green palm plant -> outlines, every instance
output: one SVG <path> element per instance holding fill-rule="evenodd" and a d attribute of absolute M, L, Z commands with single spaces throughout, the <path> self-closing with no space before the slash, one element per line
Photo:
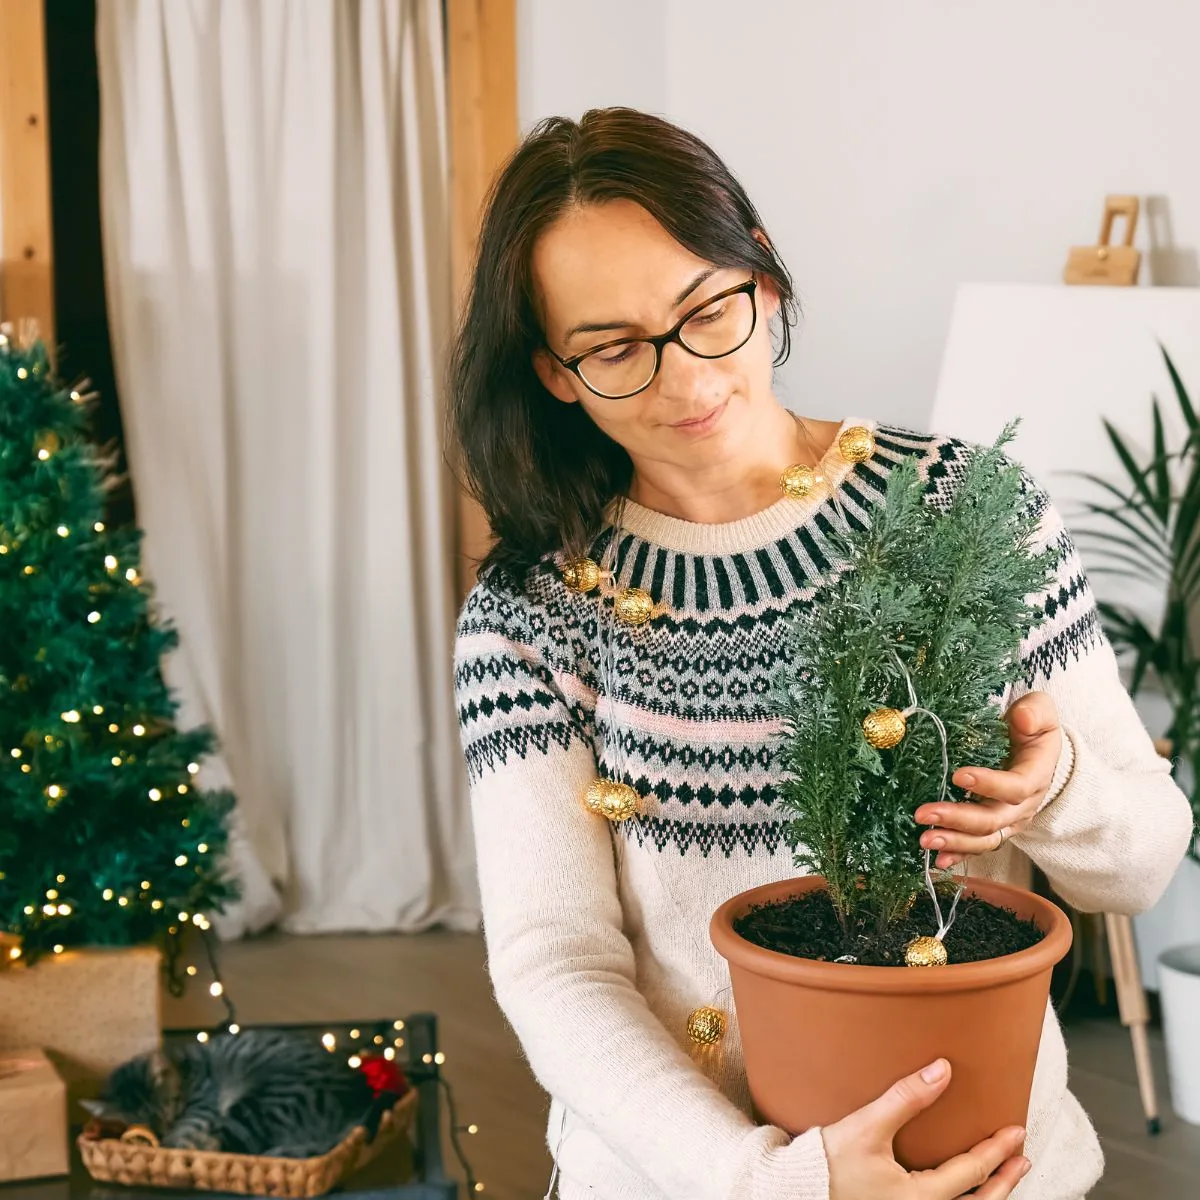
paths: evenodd
<path fill-rule="evenodd" d="M 1155 632 L 1125 604 L 1097 602 L 1103 627 L 1116 652 L 1131 665 L 1129 690 L 1135 697 L 1148 678 L 1155 677 L 1170 705 L 1172 718 L 1164 739 L 1169 742 L 1175 772 L 1185 762 L 1191 767 L 1191 800 L 1198 838 L 1200 834 L 1200 648 L 1197 627 L 1200 622 L 1200 417 L 1167 350 L 1159 344 L 1188 435 L 1180 449 L 1168 450 L 1158 398 L 1152 397 L 1153 446 L 1150 461 L 1141 463 L 1109 420 L 1103 424 L 1125 474 L 1120 486 L 1092 473 L 1074 472 L 1104 491 L 1107 502 L 1083 505 L 1093 522 L 1074 531 L 1089 562 L 1089 573 L 1118 575 L 1161 585 L 1165 599 L 1160 626 Z M 1190 855 L 1200 862 L 1200 841 L 1193 837 Z"/>

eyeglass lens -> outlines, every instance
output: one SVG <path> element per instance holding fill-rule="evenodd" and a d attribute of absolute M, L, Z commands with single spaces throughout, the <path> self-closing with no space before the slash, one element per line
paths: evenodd
<path fill-rule="evenodd" d="M 740 348 L 749 339 L 754 323 L 753 299 L 748 292 L 739 292 L 716 300 L 692 316 L 680 330 L 680 339 L 688 350 L 704 358 L 722 357 Z M 656 355 L 654 346 L 644 341 L 631 341 L 608 346 L 580 360 L 578 369 L 586 384 L 595 391 L 610 398 L 620 398 L 637 392 L 649 383 L 655 373 Z"/>

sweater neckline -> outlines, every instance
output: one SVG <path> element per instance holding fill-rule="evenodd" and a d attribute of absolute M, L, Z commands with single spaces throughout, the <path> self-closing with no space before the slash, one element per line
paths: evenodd
<path fill-rule="evenodd" d="M 706 556 L 741 553 L 766 546 L 795 531 L 829 501 L 830 488 L 821 488 L 813 495 L 800 500 L 783 497 L 758 512 L 734 521 L 719 523 L 694 522 L 665 514 L 626 498 L 621 519 L 622 530 L 652 544 L 669 550 Z M 876 432 L 878 423 L 870 419 L 849 417 L 843 420 L 831 444 L 820 460 L 821 473 L 833 490 L 839 488 L 856 465 L 843 459 L 838 448 L 839 437 L 850 427 L 862 426 Z M 616 517 L 616 504 L 609 512 Z"/>

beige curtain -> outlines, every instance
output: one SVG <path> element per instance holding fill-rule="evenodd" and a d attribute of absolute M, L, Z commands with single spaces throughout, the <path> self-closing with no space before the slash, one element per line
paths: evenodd
<path fill-rule="evenodd" d="M 174 667 L 188 713 L 214 724 L 223 742 L 223 764 L 239 799 L 238 865 L 252 885 L 251 910 L 234 915 L 227 931 L 262 923 L 272 903 L 257 885 L 256 858 L 281 895 L 286 926 L 296 931 L 476 928 L 478 907 L 451 688 L 454 493 L 440 451 L 440 374 L 451 322 L 442 26 L 439 0 L 99 0 L 98 33 L 102 105 L 102 204 L 110 318 L 148 570 L 183 642 Z"/>

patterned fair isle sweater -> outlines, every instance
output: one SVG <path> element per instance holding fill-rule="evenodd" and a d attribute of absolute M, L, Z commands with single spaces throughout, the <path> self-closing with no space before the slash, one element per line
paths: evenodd
<path fill-rule="evenodd" d="M 638 629 L 621 626 L 615 653 L 616 696 L 601 696 L 598 595 L 568 592 L 549 557 L 518 592 L 484 579 L 473 590 L 460 617 L 456 655 L 457 704 L 469 774 L 489 969 L 499 1005 L 513 1026 L 537 1078 L 551 1095 L 548 1143 L 558 1159 L 563 1200 L 828 1200 L 828 1171 L 819 1128 L 796 1137 L 754 1121 L 734 1021 L 717 1053 L 701 1058 L 689 1050 L 686 1016 L 728 985 L 728 969 L 707 940 L 709 917 L 722 902 L 744 889 L 796 875 L 779 800 L 775 742 L 782 726 L 770 703 L 784 620 L 797 608 L 815 603 L 841 568 L 825 541 L 834 514 L 828 495 L 778 502 L 745 520 L 713 525 L 690 523 L 630 503 L 624 517 L 617 582 L 645 588 L 670 611 Z M 1064 749 L 1047 803 L 1028 830 L 969 866 L 978 875 L 1028 885 L 1032 859 L 1065 899 L 1082 911 L 1137 913 L 1155 902 L 1184 853 L 1191 826 L 1189 809 L 1124 690 L 1075 549 L 1057 513 L 1039 490 L 1042 536 L 1061 550 L 1057 583 L 1042 597 L 1046 616 L 1022 647 L 1027 678 L 1005 701 L 1036 688 L 1053 696 L 1065 727 Z M 1026 1151 L 1033 1168 L 1014 1194 L 1024 1200 L 1079 1200 L 1100 1177 L 1103 1158 L 1093 1126 L 1067 1087 L 1066 1051 L 1058 1022 L 1048 1006 L 1030 1105 Z M 875 454 L 857 466 L 843 462 L 834 443 L 822 466 L 851 519 L 880 502 L 890 468 L 915 455 L 934 504 L 953 491 L 967 447 L 959 441 L 851 419 L 876 431 Z M 647 799 L 638 817 L 616 826 L 585 810 L 580 799 L 599 770 L 615 772 Z M 615 717 L 624 747 L 614 764 L 607 725 Z M 590 555 L 600 562 L 608 532 Z"/>

